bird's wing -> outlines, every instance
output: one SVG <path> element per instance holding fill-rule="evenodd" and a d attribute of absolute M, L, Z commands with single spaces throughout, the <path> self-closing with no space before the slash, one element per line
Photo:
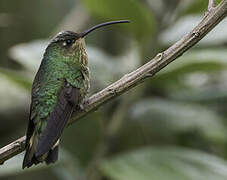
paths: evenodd
<path fill-rule="evenodd" d="M 31 102 L 30 109 L 29 121 L 26 134 L 26 144 L 25 142 L 27 148 L 29 145 L 29 141 L 32 136 L 32 135 L 34 131 L 35 126 L 31 118 L 30 119 L 32 111 L 32 106 L 33 106 Z"/>
<path fill-rule="evenodd" d="M 73 108 L 79 103 L 80 91 L 79 89 L 69 84 L 66 84 L 62 89 L 59 95 L 57 103 L 54 108 L 52 112 L 50 113 L 46 126 L 39 139 L 35 154 L 36 157 L 39 157 L 48 152 L 54 145 L 57 141 L 61 135 L 65 126 L 73 111 Z"/>

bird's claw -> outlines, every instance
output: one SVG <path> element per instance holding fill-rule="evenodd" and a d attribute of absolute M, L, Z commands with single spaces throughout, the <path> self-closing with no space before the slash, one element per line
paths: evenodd
<path fill-rule="evenodd" d="M 86 107 L 88 106 L 88 102 L 85 100 L 79 104 L 80 111 L 81 110 L 87 112 L 88 112 L 88 109 Z"/>

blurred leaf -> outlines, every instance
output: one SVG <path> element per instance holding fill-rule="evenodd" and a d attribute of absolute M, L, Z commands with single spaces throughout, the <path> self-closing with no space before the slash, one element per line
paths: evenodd
<path fill-rule="evenodd" d="M 227 86 L 227 82 L 226 80 L 227 76 L 226 71 L 222 71 L 216 74 L 214 73 L 209 74 L 195 73 L 190 74 L 183 78 L 181 83 L 185 85 L 186 87 L 187 88 L 183 88 L 179 91 L 169 90 L 168 96 L 169 96 L 175 99 L 182 100 L 198 102 L 209 101 L 216 102 L 218 101 L 220 103 L 225 102 L 227 98 L 227 92 L 226 90 Z"/>
<path fill-rule="evenodd" d="M 165 133 L 170 133 L 183 132 L 191 130 L 191 131 L 196 130 L 209 139 L 213 141 L 220 142 L 226 142 L 227 137 L 226 128 L 223 122 L 221 117 L 213 111 L 209 109 L 199 105 L 179 102 L 163 100 L 161 99 L 147 99 L 139 102 L 132 107 L 130 115 L 132 119 L 136 120 L 138 122 L 146 122 L 146 127 L 152 131 L 160 133 L 160 134 Z"/>
<path fill-rule="evenodd" d="M 0 75 L 2 75 L 9 80 L 22 87 L 26 89 L 26 90 L 30 90 L 31 88 L 31 84 L 32 86 L 30 79 L 29 80 L 26 76 L 25 78 L 25 74 L 23 74 L 20 72 L 16 71 L 3 68 L 0 68 Z"/>
<path fill-rule="evenodd" d="M 126 26 L 128 30 L 133 32 L 136 36 L 139 39 L 143 38 L 149 35 L 149 36 L 154 32 L 155 24 L 155 20 L 152 12 L 141 3 L 137 0 L 123 0 L 125 1 L 117 0 L 114 1 L 110 0 L 95 0 L 97 1 L 89 0 L 84 0 L 84 3 L 93 14 L 104 19 L 127 19 L 132 20 L 130 24 Z"/>
<path fill-rule="evenodd" d="M 213 71 L 219 71 L 225 69 L 227 66 L 227 53 L 226 49 L 222 48 L 217 49 L 213 48 L 211 49 L 197 50 L 191 51 L 182 56 L 175 62 L 166 68 L 165 69 L 162 73 L 162 74 L 169 73 L 171 72 L 176 73 L 176 71 L 182 71 L 179 73 L 198 71 L 208 71 L 206 72 Z"/>
<path fill-rule="evenodd" d="M 121 56 L 115 57 L 117 56 L 112 56 L 97 48 L 89 46 L 87 49 L 88 57 L 89 61 L 89 65 L 91 73 L 91 88 L 95 91 L 106 86 L 110 84 L 114 81 L 118 79 L 123 75 L 131 71 L 137 67 L 139 66 L 139 57 L 138 50 L 135 48 L 131 49 Z"/>
<path fill-rule="evenodd" d="M 43 56 L 45 49 L 48 43 L 48 41 L 44 40 L 36 40 L 28 43 L 19 44 L 12 47 L 9 51 L 9 53 L 10 57 L 16 61 L 28 70 L 34 74 L 35 70 L 36 72 Z"/>
<path fill-rule="evenodd" d="M 153 78 L 152 83 L 154 87 L 159 88 L 165 88 L 169 86 L 176 88 L 178 86 L 180 86 L 182 91 L 182 86 L 186 86 L 187 81 L 186 77 L 194 74 L 200 74 L 200 76 L 194 76 L 194 77 L 192 81 L 197 84 L 201 84 L 202 79 L 210 74 L 211 74 L 215 72 L 219 72 L 225 70 L 227 66 L 227 53 L 225 49 L 213 49 L 197 50 L 191 51 L 187 53 L 181 57 L 161 71 L 158 75 Z M 165 86 L 162 85 L 165 80 Z M 186 87 L 189 88 L 189 86 Z"/>
<path fill-rule="evenodd" d="M 177 22 L 163 32 L 160 36 L 160 40 L 163 44 L 168 45 L 174 43 L 181 38 L 187 33 L 189 32 L 201 21 L 202 17 L 203 16 L 186 16 L 181 18 L 177 21 Z M 225 31 L 223 31 L 223 29 L 227 29 L 227 20 L 225 19 L 213 30 L 205 37 L 200 41 L 198 45 L 202 46 L 219 45 L 227 42 L 227 35 Z"/>
<path fill-rule="evenodd" d="M 29 99 L 28 90 L 24 88 L 30 88 L 30 86 L 29 82 L 23 79 L 15 72 L 3 69 L 2 67 L 0 70 L 0 97 L 1 101 L 0 106 L 0 113 L 3 114 L 9 113 L 14 109 L 19 109 L 22 107 L 26 109 Z"/>
<path fill-rule="evenodd" d="M 108 177 L 113 180 L 124 180 L 128 179 L 133 180 L 152 180 L 150 179 L 159 180 L 219 180 L 223 180 L 227 179 L 227 162 L 217 157 L 210 155 L 206 153 L 179 147 L 170 147 L 151 147 L 145 148 L 132 152 L 119 155 L 112 158 L 104 161 L 100 168 L 103 173 Z"/>
<path fill-rule="evenodd" d="M 187 53 L 176 61 L 168 66 L 164 69 L 156 76 L 152 79 L 152 88 L 157 88 L 165 90 L 168 96 L 179 100 L 196 101 L 211 101 L 220 100 L 227 97 L 226 86 L 227 88 L 226 78 L 227 78 L 225 73 L 227 66 L 227 54 L 226 50 L 221 48 L 217 49 L 213 48 L 214 49 L 208 48 L 210 49 L 198 50 L 194 50 Z"/>
<path fill-rule="evenodd" d="M 188 14 L 192 14 L 205 12 L 207 10 L 208 2 L 207 0 L 194 0 L 188 8 L 185 13 Z"/>
<path fill-rule="evenodd" d="M 28 108 L 30 100 L 29 90 L 31 89 L 31 84 L 30 80 L 26 78 L 25 74 L 23 74 L 20 72 L 3 68 L 0 68 L 0 118 L 4 124 L 5 125 L 0 126 L 0 132 L 2 132 L 2 134 L 12 132 L 17 132 L 22 124 L 21 118 L 24 118 L 25 114 L 29 108 Z M 6 141 L 15 136 L 14 135 L 13 133 L 11 136 L 3 136 L 2 135 L 0 144 L 2 144 Z M 16 129 L 14 128 L 17 127 Z"/>
<path fill-rule="evenodd" d="M 185 12 L 185 14 L 203 13 L 207 10 L 208 2 L 207 0 L 194 0 Z M 221 1 L 222 0 L 217 0 L 217 3 L 220 3 Z"/>
<path fill-rule="evenodd" d="M 9 176 L 17 176 L 19 179 L 19 175 L 41 170 L 48 169 L 52 169 L 55 174 L 63 179 L 75 179 L 80 173 L 78 164 L 76 164 L 77 160 L 77 159 L 70 154 L 67 150 L 61 148 L 59 155 L 59 160 L 55 163 L 48 166 L 45 163 L 34 166 L 30 168 L 25 168 L 27 169 L 22 170 L 22 163 L 24 155 L 24 152 L 17 155 L 7 161 L 1 166 L 0 167 L 0 178 L 3 178 Z M 58 173 L 61 172 L 61 174 Z"/>

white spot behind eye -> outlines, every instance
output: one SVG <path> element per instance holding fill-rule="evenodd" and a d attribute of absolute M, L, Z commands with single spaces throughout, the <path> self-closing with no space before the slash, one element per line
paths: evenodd
<path fill-rule="evenodd" d="M 62 45 L 65 46 L 67 45 L 66 41 L 64 41 Z"/>

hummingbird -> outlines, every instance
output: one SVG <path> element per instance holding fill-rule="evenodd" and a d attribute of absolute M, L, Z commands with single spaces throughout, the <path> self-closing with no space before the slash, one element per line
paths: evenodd
<path fill-rule="evenodd" d="M 129 20 L 120 20 L 118 21 L 111 21 L 96 25 L 81 33 L 77 33 L 70 31 L 64 31 L 57 34 L 50 42 L 46 49 L 41 63 L 32 85 L 32 90 L 29 120 L 26 136 L 26 141 L 25 146 L 26 150 L 23 162 L 22 168 L 28 168 L 35 164 L 44 162 L 48 164 L 56 162 L 58 158 L 59 140 L 64 128 L 66 125 L 73 111 L 77 107 L 82 108 L 82 105 L 88 93 L 90 84 L 89 79 L 88 59 L 85 48 L 85 43 L 84 38 L 91 32 L 101 27 L 121 23 L 129 23 Z"/>

